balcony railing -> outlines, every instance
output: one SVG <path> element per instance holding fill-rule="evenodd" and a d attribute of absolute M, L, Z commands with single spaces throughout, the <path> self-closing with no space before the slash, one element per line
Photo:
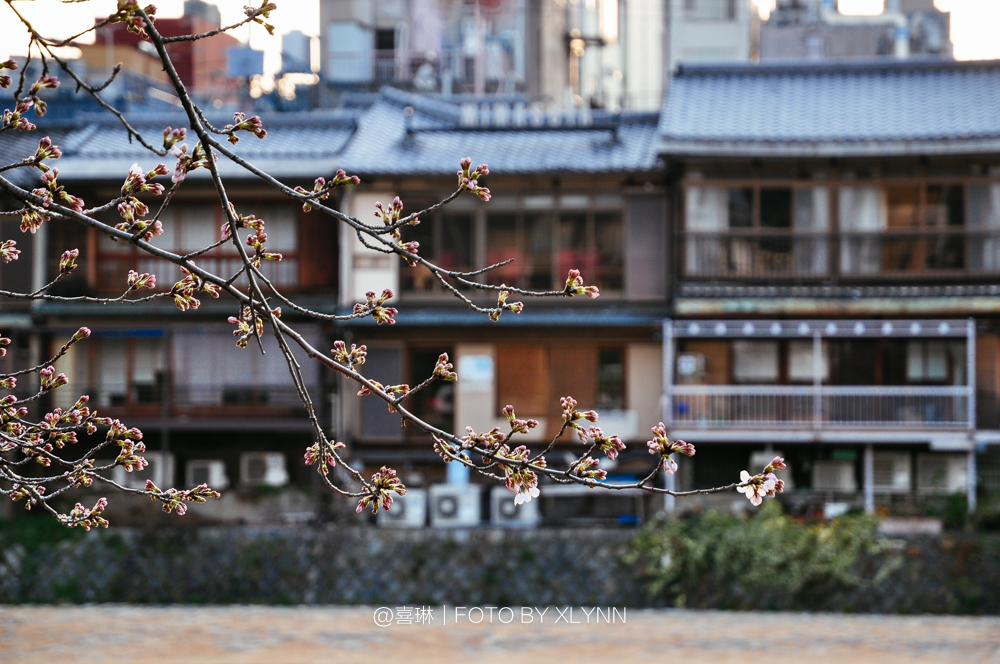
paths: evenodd
<path fill-rule="evenodd" d="M 855 427 L 885 426 L 906 429 L 933 429 L 969 427 L 969 388 L 965 386 L 923 387 L 815 386 L 674 385 L 667 391 L 673 426 L 684 425 L 703 427 L 742 427 L 746 426 L 786 428 Z"/>
<path fill-rule="evenodd" d="M 157 275 L 157 289 L 167 290 L 184 276 L 176 265 L 166 260 L 143 255 L 121 254 L 101 254 L 97 263 L 97 288 L 100 292 L 121 294 L 127 282 L 127 277 L 129 270 Z M 260 268 L 262 274 L 277 288 L 287 290 L 297 289 L 299 282 L 299 265 L 296 255 L 282 252 L 283 257 L 282 261 L 262 261 Z M 239 271 L 242 267 L 242 261 L 238 255 L 209 255 L 195 259 L 196 264 L 208 271 L 227 278 Z M 237 282 L 245 281 L 245 277 L 241 277 Z"/>
<path fill-rule="evenodd" d="M 681 236 L 681 256 L 686 277 L 704 279 L 732 278 L 747 279 L 822 279 L 836 274 L 843 277 L 868 278 L 876 277 L 905 278 L 921 278 L 949 276 L 1000 276 L 1000 233 L 993 231 L 963 230 L 919 230 L 833 233 L 776 229 L 728 229 L 723 232 L 687 232 Z"/>
<path fill-rule="evenodd" d="M 113 417 L 139 417 L 158 418 L 165 414 L 171 417 L 180 416 L 209 419 L 213 418 L 242 417 L 278 418 L 296 416 L 303 411 L 295 386 L 197 385 L 175 385 L 169 390 L 164 390 L 153 384 L 134 384 L 130 386 L 91 386 L 82 392 L 89 395 L 93 406 Z M 315 386 L 308 386 L 314 400 L 318 402 L 321 389 Z"/>

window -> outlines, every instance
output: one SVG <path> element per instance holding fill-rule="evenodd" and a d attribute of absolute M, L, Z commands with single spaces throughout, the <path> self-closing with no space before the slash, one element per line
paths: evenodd
<path fill-rule="evenodd" d="M 447 270 L 456 271 L 468 271 L 473 269 L 473 247 L 474 215 L 470 213 L 451 214 L 433 214 L 421 219 L 421 223 L 414 227 L 409 227 L 402 231 L 403 242 L 415 241 L 419 242 L 418 254 Z M 404 290 L 425 293 L 437 292 L 442 287 L 435 277 L 423 266 L 411 269 L 402 269 L 401 274 L 401 285 Z"/>
<path fill-rule="evenodd" d="M 563 195 L 561 204 L 553 197 L 527 197 L 505 201 L 504 205 L 457 214 L 441 214 L 422 219 L 422 224 L 403 230 L 403 241 L 419 241 L 420 254 L 450 270 L 473 270 L 511 260 L 508 264 L 485 274 L 483 278 L 493 285 L 505 284 L 533 290 L 561 290 L 569 269 L 579 269 L 588 284 L 595 284 L 603 291 L 622 291 L 624 282 L 624 227 L 620 200 L 603 201 L 586 196 Z M 402 270 L 400 283 L 405 292 L 437 292 L 441 286 L 425 268 Z"/>
<path fill-rule="evenodd" d="M 732 344 L 733 358 L 733 374 L 734 382 L 740 384 L 773 384 L 778 382 L 779 374 L 779 360 L 778 341 L 759 341 L 737 340 Z"/>
<path fill-rule="evenodd" d="M 685 271 L 689 276 L 714 277 L 735 275 L 767 278 L 779 276 L 824 276 L 827 272 L 827 240 L 829 199 L 826 187 L 800 186 L 791 187 L 712 187 L 692 186 L 687 188 L 686 197 Z"/>
<path fill-rule="evenodd" d="M 930 270 L 962 270 L 966 268 L 965 205 L 965 187 L 960 185 L 916 184 L 902 184 L 882 187 L 845 187 L 841 189 L 841 230 L 847 232 L 842 241 L 841 268 L 845 274 L 877 274 L 881 272 L 912 273 Z"/>
<path fill-rule="evenodd" d="M 299 279 L 298 242 L 298 207 L 281 204 L 237 203 L 237 209 L 244 214 L 252 214 L 264 220 L 268 239 L 267 246 L 269 250 L 282 254 L 282 261 L 261 261 L 261 272 L 276 286 L 287 288 L 298 286 Z M 182 254 L 202 249 L 221 239 L 221 227 L 224 218 L 214 205 L 179 204 L 167 209 L 161 217 L 163 233 L 153 240 L 153 245 Z M 116 241 L 99 233 L 97 270 L 98 286 L 101 290 L 119 292 L 129 270 L 156 274 L 158 287 L 168 288 L 182 276 L 176 266 L 169 262 L 148 255 L 126 242 Z M 219 275 L 234 275 L 242 266 L 237 250 L 232 244 L 226 243 L 198 258 L 198 264 Z M 120 222 L 119 218 L 110 216 L 103 221 L 114 224 Z M 249 232 L 244 230 L 240 234 L 245 237 Z M 242 278 L 236 283 L 246 283 Z"/>
<path fill-rule="evenodd" d="M 684 0 L 685 18 L 688 20 L 735 20 L 736 16 L 736 0 Z"/>
<path fill-rule="evenodd" d="M 598 352 L 598 377 L 596 409 L 600 410 L 619 411 L 624 410 L 625 402 L 624 348 L 600 348 Z"/>
<path fill-rule="evenodd" d="M 88 364 L 82 374 L 90 376 L 89 383 L 96 392 L 96 406 L 101 407 L 110 407 L 159 404 L 166 384 L 165 355 L 162 337 L 129 336 L 125 337 L 99 337 L 99 332 L 88 346 L 89 357 L 79 358 Z"/>

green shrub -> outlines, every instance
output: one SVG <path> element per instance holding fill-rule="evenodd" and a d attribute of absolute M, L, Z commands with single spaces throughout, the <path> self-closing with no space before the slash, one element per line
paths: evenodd
<path fill-rule="evenodd" d="M 783 514 L 778 503 L 768 502 L 752 518 L 744 519 L 715 511 L 680 520 L 659 519 L 646 526 L 634 540 L 628 561 L 641 566 L 651 597 L 675 606 L 754 609 L 820 608 L 827 597 L 851 591 L 868 584 L 875 585 L 898 565 L 898 556 L 879 556 L 892 548 L 889 543 L 876 535 L 877 518 L 861 515 L 850 515 L 828 522 L 805 524 Z"/>

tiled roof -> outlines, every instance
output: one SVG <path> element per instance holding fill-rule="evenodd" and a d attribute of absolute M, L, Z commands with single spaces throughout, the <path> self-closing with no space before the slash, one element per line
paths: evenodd
<path fill-rule="evenodd" d="M 883 60 L 681 66 L 672 79 L 659 124 L 661 152 L 666 155 L 754 155 L 825 156 L 968 153 L 1000 150 L 1000 61 L 958 62 L 934 60 L 901 61 Z"/>
<path fill-rule="evenodd" d="M 130 141 L 123 127 L 111 115 L 88 115 L 71 120 L 39 121 L 38 131 L 9 134 L 4 137 L 2 156 L 18 159 L 33 153 L 40 137 L 49 135 L 64 153 L 57 163 L 61 180 L 115 178 L 122 178 L 134 161 L 150 168 L 160 161 L 172 166 L 176 159 L 170 155 L 160 157 L 150 152 L 135 140 Z M 269 133 L 263 141 L 248 133 L 241 133 L 239 143 L 230 147 L 235 152 L 279 177 L 315 176 L 317 172 L 331 172 L 337 168 L 338 156 L 354 132 L 357 112 L 324 111 L 315 113 L 290 113 L 263 115 L 264 126 Z M 133 126 L 154 146 L 160 145 L 165 126 L 187 126 L 186 117 L 176 113 L 145 115 L 129 118 Z M 250 176 L 242 169 L 221 159 L 220 170 L 225 177 Z M 223 127 L 232 118 L 209 117 L 216 127 Z M 206 177 L 207 171 L 196 170 L 189 177 L 196 178 Z M 196 141 L 189 135 L 187 143 L 192 146 Z"/>
<path fill-rule="evenodd" d="M 592 172 L 653 170 L 656 164 L 656 127 L 653 115 L 596 115 L 586 121 L 574 118 L 571 127 L 565 117 L 557 127 L 548 117 L 541 126 L 484 121 L 477 108 L 475 125 L 462 120 L 464 110 L 460 105 L 386 89 L 379 101 L 360 118 L 358 130 L 342 155 L 342 167 L 355 174 L 449 174 L 457 170 L 458 161 L 465 156 L 471 156 L 474 163 L 488 163 L 493 173 Z M 404 114 L 407 107 L 414 109 L 411 116 Z"/>

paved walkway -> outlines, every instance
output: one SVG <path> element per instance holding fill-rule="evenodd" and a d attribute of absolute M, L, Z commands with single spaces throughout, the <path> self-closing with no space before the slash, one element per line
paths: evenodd
<path fill-rule="evenodd" d="M 699 663 L 796 662 L 851 664 L 921 662 L 1000 663 L 1000 617 L 935 617 L 627 610 L 622 624 L 620 612 L 613 623 L 588 624 L 581 608 L 574 608 L 570 625 L 568 612 L 550 608 L 542 617 L 523 624 L 520 609 L 494 615 L 492 626 L 486 613 L 479 624 L 454 620 L 455 608 L 448 608 L 448 624 L 441 624 L 441 607 L 434 608 L 435 625 L 403 625 L 375 626 L 373 608 L 183 607 L 153 608 L 99 605 L 79 607 L 0 607 L 0 662 L 120 662 L 153 661 L 163 664 L 187 662 L 293 664 L 309 662 L 366 663 L 377 661 L 444 663 L 470 661 L 480 664 L 519 662 L 610 662 L 645 661 Z"/>

